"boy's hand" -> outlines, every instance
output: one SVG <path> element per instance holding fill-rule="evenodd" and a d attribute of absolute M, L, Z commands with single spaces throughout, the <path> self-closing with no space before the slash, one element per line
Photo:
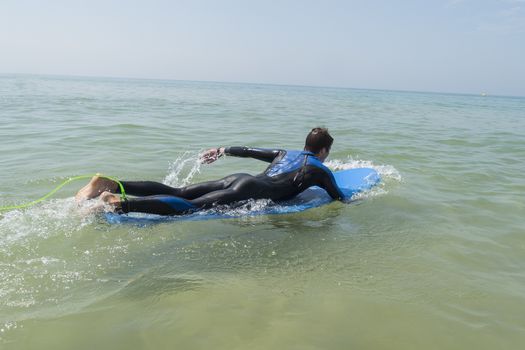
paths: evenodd
<path fill-rule="evenodd" d="M 206 151 L 200 155 L 200 161 L 203 163 L 209 164 L 214 162 L 215 161 L 224 154 L 224 147 L 220 147 L 222 148 L 216 148 L 210 149 Z"/>

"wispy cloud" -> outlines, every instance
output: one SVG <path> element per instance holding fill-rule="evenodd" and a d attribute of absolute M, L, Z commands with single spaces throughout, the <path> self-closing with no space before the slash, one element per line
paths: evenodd
<path fill-rule="evenodd" d="M 523 6 L 516 6 L 517 2 L 525 3 L 525 0 L 504 0 L 508 3 L 512 2 L 514 3 L 512 7 L 503 8 L 493 13 L 483 17 L 482 21 L 478 25 L 478 30 L 484 32 L 490 32 L 498 34 L 518 34 L 525 33 L 525 12 Z"/>
<path fill-rule="evenodd" d="M 448 8 L 454 8 L 458 6 L 459 5 L 466 3 L 469 0 L 449 0 L 445 3 L 445 7 Z"/>
<path fill-rule="evenodd" d="M 525 0 L 491 0 L 482 2 L 471 0 L 447 0 L 444 6 L 452 11 L 462 11 L 461 15 L 465 22 L 471 24 L 471 30 L 478 32 L 489 33 L 501 35 L 520 34 L 525 32 Z"/>

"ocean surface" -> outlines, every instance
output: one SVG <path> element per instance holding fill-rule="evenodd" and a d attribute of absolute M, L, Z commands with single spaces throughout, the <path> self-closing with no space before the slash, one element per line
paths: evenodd
<path fill-rule="evenodd" d="M 250 216 L 251 210 L 269 203 L 250 203 L 241 218 L 193 222 L 173 222 L 145 226 L 108 224 L 103 218 L 76 207 L 73 196 L 85 181 L 70 183 L 49 200 L 27 209 L 4 212 L 0 218 L 0 349 L 478 349 L 523 349 L 525 342 L 525 98 L 226 83 L 8 75 L 0 75 L 0 206 L 19 204 L 39 198 L 72 176 L 99 173 L 124 179 L 160 181 L 175 186 L 218 178 L 234 172 L 260 173 L 266 165 L 255 160 L 226 157 L 208 166 L 197 163 L 199 153 L 210 147 L 237 145 L 302 149 L 305 136 L 315 125 L 328 127 L 335 139 L 327 165 L 334 170 L 369 166 L 381 173 L 382 184 L 349 204 L 335 203 L 295 215 Z"/>

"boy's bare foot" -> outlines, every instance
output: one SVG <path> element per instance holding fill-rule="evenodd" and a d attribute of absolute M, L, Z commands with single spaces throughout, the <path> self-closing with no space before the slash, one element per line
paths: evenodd
<path fill-rule="evenodd" d="M 98 197 L 101 193 L 107 191 L 111 193 L 115 193 L 118 189 L 118 185 L 115 181 L 105 178 L 98 176 L 94 176 L 87 185 L 82 188 L 76 195 L 75 198 L 77 202 Z"/>
<path fill-rule="evenodd" d="M 95 205 L 90 207 L 86 212 L 86 214 L 92 214 L 110 211 L 118 210 L 121 206 L 121 201 L 119 196 L 110 192 L 104 191 L 106 192 L 101 193 L 99 197 L 99 201 Z"/>
<path fill-rule="evenodd" d="M 120 196 L 117 195 L 112 193 L 113 192 L 104 191 L 100 196 L 100 200 L 107 205 L 116 206 L 120 204 Z"/>

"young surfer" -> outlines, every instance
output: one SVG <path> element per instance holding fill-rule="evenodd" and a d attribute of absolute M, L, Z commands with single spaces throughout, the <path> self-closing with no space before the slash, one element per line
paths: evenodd
<path fill-rule="evenodd" d="M 148 181 L 121 181 L 126 194 L 138 197 L 122 200 L 115 193 L 121 192 L 117 182 L 104 178 L 95 176 L 87 185 L 78 192 L 76 197 L 78 201 L 100 196 L 103 202 L 113 207 L 115 211 L 123 213 L 138 212 L 166 215 L 182 214 L 196 210 L 249 199 L 270 199 L 275 201 L 288 199 L 293 197 L 312 186 L 318 186 L 325 189 L 332 198 L 342 201 L 345 197 L 337 185 L 331 171 L 322 164 L 329 154 L 333 139 L 325 128 L 315 128 L 307 135 L 303 151 L 241 147 L 222 147 L 206 151 L 200 158 L 205 163 L 211 163 L 224 155 L 240 157 L 249 157 L 271 163 L 264 172 L 255 176 L 244 173 L 233 174 L 219 180 L 205 182 L 179 188 L 174 188 L 160 183 Z"/>

